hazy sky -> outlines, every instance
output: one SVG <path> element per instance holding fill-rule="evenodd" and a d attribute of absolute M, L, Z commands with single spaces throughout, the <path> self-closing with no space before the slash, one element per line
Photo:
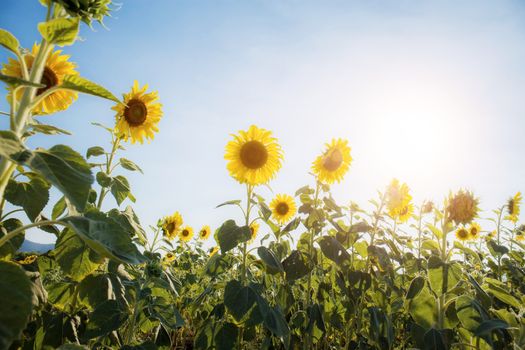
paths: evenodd
<path fill-rule="evenodd" d="M 313 180 L 307 173 L 314 158 L 332 137 L 348 138 L 354 160 L 344 182 L 333 187 L 334 197 L 343 203 L 354 200 L 366 207 L 369 200 L 394 177 L 410 184 L 416 203 L 428 197 L 440 202 L 449 191 L 464 187 L 472 190 L 480 197 L 485 216 L 517 191 L 525 191 L 525 170 L 523 152 L 525 145 L 525 1 L 400 1 L 326 1 L 248 0 L 170 1 L 123 0 L 122 8 L 105 21 L 109 31 L 96 24 L 94 31 L 83 25 L 80 42 L 64 50 L 79 67 L 80 74 L 103 85 L 118 95 L 128 90 L 135 79 L 158 91 L 165 110 L 159 133 L 151 144 L 130 146 L 124 155 L 140 164 L 146 175 L 129 175 L 137 203 L 133 204 L 144 226 L 155 224 L 158 218 L 178 210 L 195 229 L 206 223 L 214 228 L 237 212 L 227 208 L 213 208 L 225 200 L 242 198 L 245 190 L 228 176 L 222 154 L 230 134 L 254 124 L 272 130 L 284 149 L 286 162 L 271 186 L 276 193 L 291 192 Z M 83 95 L 68 111 L 40 119 L 72 131 L 72 137 L 34 137 L 31 146 L 48 146 L 66 142 L 82 153 L 91 145 L 109 146 L 106 134 L 89 124 L 94 121 L 110 125 L 114 122 L 112 103 Z M 1 0 L 0 27 L 11 30 L 27 48 L 39 39 L 35 24 L 43 19 L 46 11 L 37 1 Z M 31 234 L 34 241 L 50 241 L 49 233 Z M 0 98 L 0 110 L 8 109 L 4 98 Z M 8 54 L 1 52 L 0 61 L 5 62 Z M 271 198 L 268 189 L 260 191 Z"/>

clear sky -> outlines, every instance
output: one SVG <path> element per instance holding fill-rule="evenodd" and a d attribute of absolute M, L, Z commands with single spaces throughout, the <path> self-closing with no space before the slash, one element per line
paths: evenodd
<path fill-rule="evenodd" d="M 155 224 L 158 218 L 178 210 L 195 229 L 208 222 L 213 228 L 236 213 L 231 209 L 213 207 L 226 200 L 242 198 L 244 191 L 227 173 L 222 155 L 230 134 L 254 124 L 272 130 L 285 151 L 285 163 L 278 176 L 271 184 L 275 193 L 290 192 L 313 181 L 307 173 L 315 156 L 332 136 L 348 138 L 354 160 L 343 183 L 333 186 L 334 197 L 344 204 L 352 200 L 364 205 L 395 176 L 409 185 L 417 203 L 428 197 L 440 202 L 450 189 L 469 188 L 480 197 L 485 216 L 516 192 L 525 190 L 525 97 L 525 2 L 518 0 L 438 0 L 431 1 L 385 0 L 353 1 L 244 0 L 174 1 L 122 0 L 122 8 L 105 21 L 109 31 L 96 24 L 94 31 L 83 25 L 80 42 L 64 49 L 78 65 L 80 74 L 103 85 L 118 95 L 128 90 L 135 79 L 158 91 L 165 110 L 159 133 L 151 144 L 130 146 L 124 155 L 140 164 L 146 174 L 129 176 L 137 202 L 133 205 L 144 226 Z M 82 153 L 91 145 L 109 145 L 105 134 L 89 124 L 93 121 L 111 125 L 113 121 L 112 103 L 83 95 L 68 111 L 41 119 L 74 132 L 71 137 L 34 137 L 30 144 L 44 147 L 66 142 Z M 11 30 L 27 48 L 39 39 L 35 24 L 45 17 L 45 9 L 35 0 L 1 0 L 0 27 Z M 49 233 L 31 234 L 34 241 L 49 241 Z M 0 98 L 0 110 L 8 109 L 4 98 Z M 5 62 L 8 54 L 1 52 L 0 61 Z M 271 198 L 268 189 L 260 191 Z"/>

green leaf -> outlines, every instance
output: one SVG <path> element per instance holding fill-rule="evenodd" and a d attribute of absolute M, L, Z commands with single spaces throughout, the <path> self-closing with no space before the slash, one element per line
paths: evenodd
<path fill-rule="evenodd" d="M 131 237 L 132 233 L 128 231 L 115 220 L 100 212 L 92 208 L 82 216 L 71 216 L 61 219 L 71 226 L 75 231 L 86 243 L 91 248 L 99 254 L 123 263 L 138 264 L 145 261 L 145 257 L 141 254 L 133 243 Z"/>
<path fill-rule="evenodd" d="M 492 256 L 496 257 L 501 256 L 508 253 L 510 251 L 509 250 L 506 246 L 502 245 L 498 245 L 495 241 L 491 240 L 490 239 L 487 243 L 487 248 L 488 246 L 490 253 L 491 251 Z"/>
<path fill-rule="evenodd" d="M 350 256 L 345 249 L 338 240 L 331 236 L 323 236 L 318 242 L 324 255 L 329 259 L 336 263 L 341 268 L 344 264 L 350 260 Z"/>
<path fill-rule="evenodd" d="M 493 331 L 499 329 L 506 329 L 510 327 L 505 321 L 498 319 L 493 319 L 489 320 L 486 320 L 481 323 L 478 328 L 474 331 L 474 335 L 478 337 L 488 335 Z"/>
<path fill-rule="evenodd" d="M 30 220 L 34 222 L 35 220 L 45 207 L 49 199 L 49 194 L 50 184 L 37 174 L 33 173 L 27 173 L 23 174 L 29 179 L 29 182 L 18 182 L 14 180 L 10 179 L 5 191 L 5 199 L 12 204 L 23 208 Z"/>
<path fill-rule="evenodd" d="M 306 258 L 299 250 L 294 250 L 282 263 L 284 269 L 286 273 L 286 279 L 289 281 L 295 280 L 303 277 L 307 275 L 312 269 L 312 265 L 308 263 Z"/>
<path fill-rule="evenodd" d="M 184 326 L 184 320 L 177 308 L 171 303 L 162 298 L 155 298 L 154 303 L 149 305 L 149 309 L 150 317 L 160 321 L 161 324 L 168 329 L 175 330 L 180 327 Z"/>
<path fill-rule="evenodd" d="M 62 196 L 56 203 L 53 208 L 52 211 L 52 220 L 55 220 L 63 214 L 67 208 L 67 205 L 66 200 L 64 196 Z"/>
<path fill-rule="evenodd" d="M 57 145 L 47 150 L 38 150 L 34 151 L 29 163 L 32 169 L 38 172 L 48 181 L 60 190 L 79 211 L 84 211 L 93 179 L 89 166 L 82 156 L 67 146 L 63 145 Z"/>
<path fill-rule="evenodd" d="M 251 237 L 251 229 L 247 226 L 243 226 L 241 227 L 237 226 L 234 220 L 228 220 L 220 226 L 217 232 L 217 239 L 220 247 L 223 254 L 235 248 L 240 244 L 248 241 Z"/>
<path fill-rule="evenodd" d="M 278 260 L 273 252 L 267 248 L 263 246 L 260 246 L 257 250 L 259 256 L 267 268 L 270 273 L 284 272 L 284 269 L 280 261 Z"/>
<path fill-rule="evenodd" d="M 84 336 L 86 340 L 106 335 L 111 332 L 120 328 L 128 318 L 129 316 L 126 311 L 120 307 L 119 303 L 115 300 L 108 300 L 100 304 L 96 308 L 89 318 Z"/>
<path fill-rule="evenodd" d="M 106 173 L 102 171 L 98 171 L 96 175 L 96 180 L 98 184 L 102 187 L 108 187 L 111 185 L 112 181 L 111 177 L 106 174 Z"/>
<path fill-rule="evenodd" d="M 64 78 L 60 87 L 66 89 L 73 90 L 79 92 L 88 94 L 107 99 L 119 103 L 121 103 L 119 99 L 114 96 L 111 92 L 99 85 L 89 80 L 84 78 L 77 75 L 66 75 Z"/>
<path fill-rule="evenodd" d="M 290 331 L 286 320 L 281 310 L 277 307 L 271 307 L 264 320 L 264 324 L 268 330 L 270 330 L 276 337 L 283 338 L 288 335 L 289 335 Z"/>
<path fill-rule="evenodd" d="M 232 316 L 237 322 L 242 323 L 248 318 L 251 309 L 256 305 L 257 295 L 249 286 L 242 286 L 240 282 L 236 280 L 228 282 L 224 290 L 224 303 Z"/>
<path fill-rule="evenodd" d="M 65 344 L 60 346 L 57 350 L 88 350 L 89 348 L 83 345 L 73 344 L 75 343 L 71 343 L 69 344 Z"/>
<path fill-rule="evenodd" d="M 486 321 L 489 317 L 487 312 L 479 302 L 469 296 L 465 295 L 461 295 L 456 299 L 455 306 L 457 316 L 462 326 L 470 332 L 474 332 L 485 319 Z"/>
<path fill-rule="evenodd" d="M 74 299 L 76 283 L 72 282 L 55 282 L 45 286 L 48 293 L 48 300 L 51 305 L 60 310 L 65 311 L 69 311 L 71 307 L 71 301 Z"/>
<path fill-rule="evenodd" d="M 508 289 L 505 284 L 497 280 L 488 277 L 484 279 L 488 286 L 487 291 L 495 297 L 506 304 L 514 307 L 518 309 L 522 308 L 522 303 L 516 298 L 508 292 Z"/>
<path fill-rule="evenodd" d="M 412 280 L 409 288 L 406 295 L 406 299 L 412 299 L 418 295 L 425 285 L 425 278 L 421 276 L 417 276 Z"/>
<path fill-rule="evenodd" d="M 69 131 L 62 129 L 52 125 L 42 124 L 33 123 L 28 126 L 35 132 L 36 132 L 48 135 L 55 135 L 59 134 L 72 135 Z"/>
<path fill-rule="evenodd" d="M 435 325 L 436 325 L 438 317 L 437 314 L 437 305 L 436 300 L 432 294 L 426 284 L 414 298 L 408 300 L 408 310 L 410 314 L 417 324 L 425 329 L 429 329 Z"/>
<path fill-rule="evenodd" d="M 15 162 L 22 163 L 28 160 L 31 156 L 31 151 L 27 150 L 21 141 L 16 134 L 11 131 L 2 130 L 0 133 L 0 155 L 10 159 Z"/>
<path fill-rule="evenodd" d="M 424 350 L 447 350 L 447 347 L 445 345 L 442 334 L 436 329 L 432 328 L 426 332 L 424 336 L 424 343 L 425 345 Z"/>
<path fill-rule="evenodd" d="M 215 207 L 218 208 L 223 206 L 232 205 L 239 205 L 241 202 L 241 200 L 229 200 L 231 201 L 227 201 L 220 204 Z"/>
<path fill-rule="evenodd" d="M 208 261 L 206 265 L 205 270 L 206 274 L 212 276 L 216 276 L 225 272 L 229 270 L 232 264 L 232 260 L 230 255 L 224 255 L 217 253 L 211 257 Z"/>
<path fill-rule="evenodd" d="M 36 83 L 32 82 L 21 78 L 5 75 L 1 73 L 0 74 L 0 81 L 2 81 L 12 86 L 27 86 L 41 88 L 46 86 L 38 83 Z"/>
<path fill-rule="evenodd" d="M 84 305 L 89 308 L 90 311 L 94 310 L 98 305 L 106 301 L 114 298 L 114 294 L 111 280 L 107 274 L 92 274 L 86 276 L 78 285 L 77 289 L 80 302 Z"/>
<path fill-rule="evenodd" d="M 78 35 L 80 22 L 78 17 L 74 17 L 72 18 L 58 18 L 54 19 L 44 22 L 38 23 L 38 29 L 43 38 L 50 43 L 61 46 L 65 46 L 72 45 L 75 41 Z"/>
<path fill-rule="evenodd" d="M 123 168 L 130 171 L 138 171 L 141 173 L 143 173 L 142 169 L 136 164 L 130 160 L 129 160 L 125 158 L 120 158 L 120 163 Z"/>
<path fill-rule="evenodd" d="M 461 280 L 462 274 L 461 268 L 459 264 L 455 263 L 446 263 L 442 261 L 439 257 L 432 255 L 428 260 L 428 274 L 430 285 L 432 289 L 438 296 L 450 290 Z"/>
<path fill-rule="evenodd" d="M 86 158 L 88 159 L 92 156 L 100 156 L 105 154 L 105 151 L 103 147 L 99 146 L 95 146 L 88 148 L 88 149 L 86 153 Z"/>
<path fill-rule="evenodd" d="M 218 330 L 214 337 L 215 346 L 217 350 L 227 350 L 234 349 L 237 341 L 238 335 L 238 329 L 236 325 L 232 323 L 226 322 L 219 326 Z"/>
<path fill-rule="evenodd" d="M 99 255 L 87 246 L 85 242 L 70 229 L 65 229 L 58 238 L 52 253 L 64 273 L 76 281 L 80 281 L 97 269 L 104 261 Z"/>
<path fill-rule="evenodd" d="M 31 315 L 33 307 L 31 283 L 23 269 L 13 263 L 0 260 L 0 293 L 2 301 L 0 304 L 0 349 L 8 349 L 13 341 L 20 338 L 24 329 L 25 329 Z"/>
<path fill-rule="evenodd" d="M 108 216 L 118 222 L 121 227 L 130 234 L 130 237 L 138 237 L 141 242 L 146 242 L 147 240 L 145 231 L 142 227 L 138 217 L 135 213 L 131 206 L 127 206 L 124 211 L 120 211 L 117 209 L 113 209 L 108 212 Z"/>
<path fill-rule="evenodd" d="M 22 245 L 24 241 L 25 232 L 22 232 L 3 244 L 0 248 L 0 257 L 8 259 L 15 255 L 18 250 Z M 15 218 L 10 218 L 0 223 L 0 237 L 2 237 L 9 232 L 24 226 L 21 221 Z"/>
<path fill-rule="evenodd" d="M 119 207 L 125 199 L 128 198 L 134 202 L 134 198 L 131 193 L 130 186 L 128 180 L 124 176 L 118 175 L 113 178 L 112 180 L 110 189 L 112 194 L 116 200 Z"/>
<path fill-rule="evenodd" d="M 20 46 L 19 42 L 15 36 L 13 34 L 6 30 L 2 29 L 0 29 L 0 45 L 11 51 L 16 54 L 19 52 L 19 46 Z"/>

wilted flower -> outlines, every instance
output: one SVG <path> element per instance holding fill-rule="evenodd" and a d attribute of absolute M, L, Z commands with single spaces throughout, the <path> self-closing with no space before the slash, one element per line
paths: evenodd
<path fill-rule="evenodd" d="M 471 222 L 476 216 L 478 211 L 478 199 L 476 199 L 470 191 L 459 190 L 455 195 L 449 197 L 447 206 L 446 210 L 448 214 L 448 220 L 453 221 L 457 224 L 467 224 Z"/>

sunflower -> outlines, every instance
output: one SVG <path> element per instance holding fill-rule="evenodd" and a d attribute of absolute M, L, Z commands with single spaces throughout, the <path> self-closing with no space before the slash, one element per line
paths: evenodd
<path fill-rule="evenodd" d="M 123 96 L 124 103 L 113 106 L 112 109 L 117 112 L 115 129 L 116 133 L 126 141 L 131 138 L 132 143 L 138 142 L 143 143 L 145 137 L 148 141 L 154 138 L 154 133 L 159 131 L 157 124 L 160 120 L 162 116 L 161 104 L 158 102 L 158 94 L 156 91 L 147 93 L 148 86 L 147 84 L 140 88 L 138 82 L 135 80 L 131 91 Z"/>
<path fill-rule="evenodd" d="M 281 224 L 285 224 L 287 222 L 295 215 L 296 211 L 296 207 L 294 199 L 290 195 L 284 194 L 279 194 L 270 202 L 270 208 L 272 212 L 272 215 L 277 222 Z"/>
<path fill-rule="evenodd" d="M 425 201 L 421 208 L 421 213 L 424 214 L 431 213 L 434 207 L 434 203 L 431 201 Z"/>
<path fill-rule="evenodd" d="M 23 260 L 17 262 L 20 264 L 25 265 L 29 265 L 33 263 L 33 262 L 37 260 L 37 255 L 28 255 L 28 256 L 23 259 Z"/>
<path fill-rule="evenodd" d="M 481 229 L 480 225 L 474 222 L 472 224 L 471 222 L 469 229 L 468 228 L 469 234 L 469 238 L 473 240 L 477 239 L 479 237 L 481 230 Z"/>
<path fill-rule="evenodd" d="M 469 232 L 466 228 L 462 227 L 461 227 L 456 230 L 456 238 L 462 241 L 465 241 L 469 239 Z"/>
<path fill-rule="evenodd" d="M 211 257 L 215 255 L 219 250 L 219 248 L 220 247 L 217 246 L 213 247 L 210 251 L 209 256 Z"/>
<path fill-rule="evenodd" d="M 390 216 L 395 218 L 400 216 L 404 212 L 408 211 L 408 205 L 412 198 L 409 192 L 409 188 L 406 183 L 400 184 L 397 179 L 393 179 L 389 185 L 386 192 L 386 203 L 388 211 Z"/>
<path fill-rule="evenodd" d="M 194 234 L 193 228 L 189 226 L 184 226 L 186 227 L 181 228 L 178 235 L 181 241 L 186 242 L 190 241 Z"/>
<path fill-rule="evenodd" d="M 254 186 L 267 183 L 274 177 L 282 164 L 283 154 L 280 146 L 270 131 L 251 125 L 247 131 L 239 131 L 238 135 L 232 135 L 233 139 L 226 146 L 224 158 L 228 161 L 227 168 L 231 176 L 239 182 Z"/>
<path fill-rule="evenodd" d="M 166 264 L 168 264 L 174 261 L 175 259 L 175 254 L 171 253 L 173 252 L 169 252 L 164 256 L 163 261 Z"/>
<path fill-rule="evenodd" d="M 494 239 L 497 235 L 497 231 L 495 230 L 494 230 L 490 232 L 484 237 L 488 240 Z"/>
<path fill-rule="evenodd" d="M 169 240 L 173 239 L 177 236 L 180 229 L 183 223 L 183 221 L 182 217 L 179 212 L 176 212 L 172 215 L 164 218 L 162 222 L 161 229 L 162 227 L 164 237 L 165 237 Z"/>
<path fill-rule="evenodd" d="M 260 226 L 257 222 L 253 222 L 251 225 L 250 223 L 251 237 L 249 241 L 250 243 L 254 241 L 256 237 L 259 230 Z"/>
<path fill-rule="evenodd" d="M 413 213 L 414 209 L 414 207 L 412 203 L 409 203 L 400 209 L 397 215 L 397 220 L 401 223 L 403 223 L 409 220 Z"/>
<path fill-rule="evenodd" d="M 203 226 L 199 232 L 199 239 L 202 240 L 207 240 L 209 237 L 211 233 L 211 231 L 210 226 L 206 225 L 204 226 Z"/>
<path fill-rule="evenodd" d="M 467 224 L 471 222 L 476 216 L 478 211 L 478 200 L 470 191 L 459 190 L 455 195 L 449 196 L 448 203 L 446 210 L 448 214 L 448 220 L 453 221 L 457 224 Z"/>
<path fill-rule="evenodd" d="M 61 55 L 62 50 L 57 50 L 50 53 L 46 61 L 40 82 L 44 87 L 38 88 L 36 92 L 37 97 L 53 87 L 60 85 L 66 75 L 78 75 L 75 63 L 68 61 L 70 55 Z M 47 96 L 34 107 L 32 111 L 34 115 L 40 115 L 49 114 L 65 110 L 77 99 L 79 93 L 69 90 L 57 90 Z M 19 78 L 23 78 L 21 66 L 19 61 L 9 57 L 8 63 L 3 65 L 2 74 Z M 33 62 L 39 51 L 41 45 L 34 44 L 31 51 L 23 56 L 28 70 L 32 68 Z M 23 94 L 23 89 L 18 89 L 15 97 L 18 102 Z M 11 102 L 12 87 L 9 87 L 10 92 L 7 97 L 10 104 Z"/>
<path fill-rule="evenodd" d="M 519 220 L 518 219 L 520 212 L 520 206 L 522 198 L 521 192 L 517 192 L 516 194 L 507 201 L 507 209 L 508 215 L 506 218 L 511 221 L 515 223 Z"/>
<path fill-rule="evenodd" d="M 515 240 L 518 241 L 524 241 L 525 239 L 525 225 L 520 225 L 517 230 L 515 237 Z"/>
<path fill-rule="evenodd" d="M 352 160 L 351 154 L 350 156 L 351 149 L 348 145 L 348 141 L 343 139 L 334 139 L 329 143 L 325 144 L 326 148 L 322 155 L 317 157 L 312 166 L 312 170 L 317 177 L 318 181 L 322 183 L 330 184 L 341 181 L 348 170 Z"/>

